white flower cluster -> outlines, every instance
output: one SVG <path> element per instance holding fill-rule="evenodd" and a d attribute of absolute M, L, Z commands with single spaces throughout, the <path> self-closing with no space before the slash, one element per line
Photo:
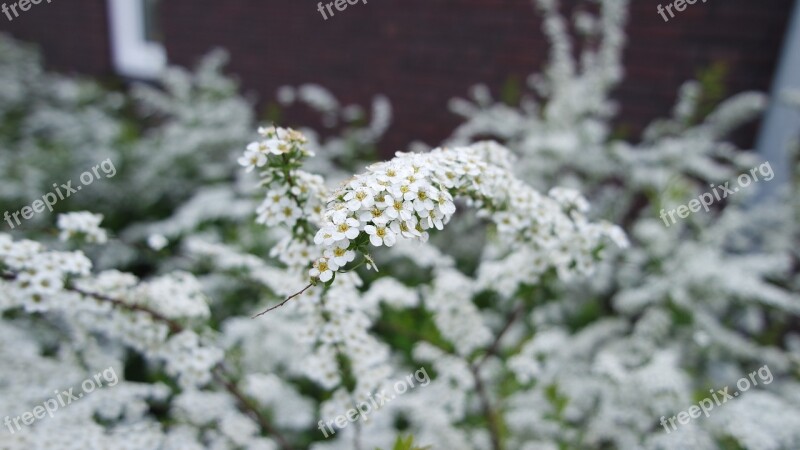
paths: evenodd
<path fill-rule="evenodd" d="M 41 245 L 32 241 L 14 241 L 7 234 L 0 234 L 0 312 L 21 307 L 27 312 L 49 312 L 64 314 L 75 327 L 113 337 L 154 360 L 165 361 L 168 373 L 176 377 L 183 387 L 206 385 L 210 381 L 211 371 L 223 358 L 223 352 L 212 345 L 205 345 L 196 333 L 186 329 L 171 336 L 169 330 L 175 326 L 141 310 L 145 308 L 169 320 L 196 320 L 209 318 L 210 312 L 199 283 L 190 273 L 176 272 L 141 283 L 134 275 L 114 271 L 107 271 L 91 277 L 91 262 L 81 252 L 64 252 L 48 251 Z"/>
<path fill-rule="evenodd" d="M 137 289 L 134 295 L 136 299 L 144 304 L 170 318 L 188 318 L 205 319 L 210 316 L 210 311 L 201 286 L 197 279 L 191 274 L 184 272 L 175 272 L 168 275 L 151 280 L 141 284 Z"/>
<path fill-rule="evenodd" d="M 304 159 L 314 154 L 306 148 L 307 138 L 296 130 L 272 127 L 260 127 L 259 132 L 263 139 L 248 145 L 245 155 L 238 160 L 249 171 L 255 168 L 265 168 L 261 175 L 263 184 L 269 188 L 265 198 L 257 210 L 258 222 L 271 227 L 281 225 L 292 231 L 295 238 L 305 241 L 304 235 L 310 233 L 310 228 L 306 229 L 308 224 L 318 223 L 322 208 L 320 199 L 325 197 L 326 191 L 323 178 L 298 169 Z M 301 228 L 298 234 L 295 228 L 298 224 Z"/>
<path fill-rule="evenodd" d="M 334 199 L 323 214 L 324 224 L 314 237 L 314 242 L 325 249 L 322 257 L 315 262 L 309 275 L 324 282 L 331 280 L 334 272 L 355 258 L 354 250 L 364 246 L 356 240 L 361 236 L 367 236 L 371 245 L 392 247 L 399 238 L 415 239 L 425 242 L 428 238 L 428 230 L 434 227 L 441 230 L 456 211 L 453 197 L 450 191 L 467 190 L 471 178 L 479 176 L 488 166 L 468 149 L 460 150 L 437 149 L 427 154 L 399 154 L 392 161 L 372 165 L 365 174 L 357 175 L 336 192 Z"/>
<path fill-rule="evenodd" d="M 390 161 L 371 166 L 365 174 L 355 176 L 336 192 L 323 214 L 325 223 L 314 238 L 315 243 L 325 248 L 322 256 L 314 264 L 308 275 L 323 282 L 329 282 L 337 270 L 353 260 L 356 252 L 366 253 L 366 241 L 375 246 L 392 247 L 399 238 L 427 241 L 429 229 L 442 229 L 456 211 L 454 195 L 462 196 L 479 209 L 479 213 L 495 222 L 499 231 L 509 242 L 543 250 L 569 245 L 580 253 L 565 254 L 564 269 L 577 264 L 583 273 L 606 237 L 612 238 L 619 247 L 628 245 L 621 230 L 607 224 L 588 224 L 580 213 L 588 208 L 588 203 L 576 192 L 560 189 L 552 191 L 556 199 L 541 195 L 510 172 L 511 152 L 496 144 L 479 143 L 469 147 L 435 149 L 428 153 L 400 153 Z"/>
<path fill-rule="evenodd" d="M 107 232 L 99 226 L 104 218 L 102 215 L 85 212 L 74 212 L 59 215 L 57 225 L 61 232 L 59 236 L 62 242 L 79 236 L 84 238 L 86 242 L 93 243 L 103 244 L 107 242 Z"/>
<path fill-rule="evenodd" d="M 312 402 L 295 391 L 294 387 L 274 374 L 257 373 L 247 377 L 244 383 L 244 391 L 259 402 L 259 404 L 271 407 L 282 412 L 275 419 L 277 425 L 292 429 L 301 429 L 314 421 L 315 410 Z"/>
<path fill-rule="evenodd" d="M 301 171 L 295 171 L 292 178 L 293 186 L 274 186 L 267 192 L 266 197 L 257 210 L 258 215 L 257 222 L 270 226 L 284 225 L 291 229 L 297 223 L 298 219 L 303 218 L 314 223 L 318 222 L 322 204 L 318 201 L 326 192 L 322 177 Z M 307 201 L 298 202 L 299 198 Z"/>
<path fill-rule="evenodd" d="M 372 322 L 361 307 L 358 288 L 361 282 L 355 272 L 341 277 L 340 282 L 329 288 L 307 287 L 297 300 L 280 311 L 291 312 L 281 322 L 288 327 L 282 332 L 272 325 L 267 327 L 272 340 L 285 331 L 293 330 L 285 346 L 292 349 L 286 356 L 290 372 L 310 379 L 332 392 L 332 397 L 321 405 L 322 410 L 337 411 L 348 408 L 356 398 L 375 390 L 390 371 L 387 361 L 389 357 L 388 348 L 368 333 Z M 286 270 L 268 266 L 259 259 L 248 255 L 239 255 L 220 246 L 192 241 L 192 250 L 212 257 L 217 266 L 245 268 L 250 278 L 281 296 L 297 294 L 297 284 L 310 262 L 322 255 L 322 248 L 313 242 L 313 233 L 321 224 L 324 201 L 329 195 L 322 178 L 299 169 L 311 153 L 305 147 L 305 138 L 299 135 L 292 138 L 288 132 L 281 133 L 279 128 L 260 129 L 262 136 L 279 140 L 286 152 L 279 155 L 269 153 L 262 165 L 262 185 L 267 187 L 267 196 L 258 209 L 257 222 L 267 225 L 278 240 L 269 253 L 288 266 Z M 264 361 L 247 363 L 263 373 L 273 373 L 276 369 L 273 359 L 281 359 L 273 349 Z M 349 250 L 335 256 L 343 264 L 353 260 L 355 252 Z M 355 390 L 351 392 L 345 384 L 345 379 L 355 380 Z M 265 404 L 271 403 L 270 397 L 256 395 Z M 351 362 L 348 368 L 341 365 L 342 356 Z M 249 148 L 255 151 L 261 143 L 254 143 Z M 248 163 L 244 157 L 240 162 L 247 167 Z M 249 354 L 254 346 L 248 344 Z"/>
<path fill-rule="evenodd" d="M 250 143 L 247 147 L 244 155 L 238 159 L 239 164 L 245 167 L 248 172 L 254 169 L 263 167 L 267 164 L 269 155 L 274 155 L 278 156 L 288 154 L 295 146 L 300 147 L 306 143 L 306 139 L 302 134 L 295 130 L 285 128 L 265 127 L 260 127 L 258 131 L 263 138 L 262 140 Z"/>
<path fill-rule="evenodd" d="M 176 377 L 182 387 L 187 388 L 205 385 L 211 381 L 213 368 L 223 360 L 224 352 L 219 348 L 201 345 L 200 338 L 194 331 L 183 331 L 169 339 L 162 350 L 160 355 L 166 364 L 166 370 L 169 375 Z"/>
<path fill-rule="evenodd" d="M 19 429 L 12 424 L 14 434 L 4 425 L 1 447 L 6 450 L 53 449 L 94 449 L 109 448 L 130 450 L 159 448 L 161 428 L 150 414 L 150 404 L 167 401 L 171 391 L 161 383 L 137 383 L 122 379 L 124 352 L 116 348 L 100 347 L 94 342 L 70 342 L 63 340 L 58 352 L 54 355 L 46 349 L 52 345 L 50 332 L 59 327 L 52 324 L 28 322 L 15 324 L 5 319 L 0 324 L 0 371 L 0 411 L 13 417 L 41 403 L 47 397 L 57 399 L 59 393 L 66 388 L 73 388 L 81 398 L 67 403 L 66 395 L 61 395 L 65 402 L 51 417 L 47 415 L 32 426 Z M 113 367 L 118 377 L 99 379 L 103 385 L 90 393 L 79 394 L 82 390 L 81 382 L 103 367 Z M 114 425 L 106 427 L 97 422 Z M 52 388 L 60 388 L 55 394 Z"/>
<path fill-rule="evenodd" d="M 0 234 L 0 269 L 6 268 L 16 273 L 14 284 L 15 289 L 4 289 L 3 295 L 0 295 L 0 311 L 22 306 L 27 312 L 38 312 L 45 311 L 51 308 L 57 300 L 56 294 L 62 290 L 66 278 L 70 276 L 87 276 L 91 269 L 91 263 L 82 253 L 52 252 L 45 251 L 42 245 L 36 242 L 26 240 L 14 242 L 8 234 Z"/>
<path fill-rule="evenodd" d="M 169 244 L 169 240 L 164 236 L 160 234 L 154 234 L 149 236 L 147 240 L 147 244 L 149 248 L 155 251 L 159 251 L 165 248 Z"/>
<path fill-rule="evenodd" d="M 468 357 L 472 352 L 490 344 L 492 337 L 492 332 L 483 321 L 478 309 L 471 300 L 476 292 L 474 280 L 453 269 L 443 269 L 436 272 L 435 285 L 425 294 L 425 305 L 433 314 L 437 327 L 445 338 L 452 342 L 459 356 Z"/>
<path fill-rule="evenodd" d="M 256 450 L 275 450 L 279 448 L 276 443 L 267 438 L 261 437 L 257 425 L 245 415 L 237 410 L 231 397 L 221 393 L 195 390 L 185 390 L 175 397 L 174 406 L 175 415 L 183 425 L 172 427 L 172 435 L 184 435 L 175 437 L 173 446 L 167 446 L 165 450 L 201 450 L 207 448 L 232 449 L 244 448 Z M 187 442 L 194 442 L 199 441 L 195 445 L 187 446 Z M 219 429 L 212 432 L 214 424 L 218 425 Z"/>
<path fill-rule="evenodd" d="M 653 210 L 707 191 L 710 183 L 721 184 L 756 165 L 751 153 L 728 142 L 729 133 L 760 114 L 766 98 L 758 93 L 743 93 L 720 103 L 710 114 L 706 109 L 705 83 L 686 82 L 671 116 L 651 123 L 638 141 L 613 140 L 611 118 L 618 107 L 609 95 L 622 75 L 621 55 L 627 0 L 598 0 L 601 13 L 591 22 L 584 16 L 579 27 L 592 33 L 580 42 L 572 39 L 561 13 L 568 7 L 558 0 L 536 0 L 545 14 L 544 29 L 552 43 L 551 62 L 543 74 L 529 77 L 530 94 L 523 94 L 518 108 L 491 99 L 486 88 L 474 90 L 471 101 L 453 101 L 452 108 L 469 119 L 455 133 L 449 145 L 463 145 L 483 135 L 497 136 L 520 156 L 515 173 L 543 190 L 566 185 L 588 194 L 596 214 L 622 224 L 635 238 L 632 248 L 601 265 L 589 280 L 565 284 L 552 302 L 538 303 L 528 317 L 535 330 L 532 339 L 523 325 L 510 328 L 505 349 L 519 352 L 501 363 L 528 386 L 501 400 L 509 447 L 530 449 L 611 445 L 615 448 L 648 449 L 718 448 L 729 439 L 742 448 L 796 448 L 800 439 L 796 425 L 800 411 L 784 399 L 797 399 L 796 376 L 785 376 L 783 385 L 761 391 L 774 399 L 760 404 L 738 404 L 756 399 L 753 395 L 680 433 L 668 433 L 654 424 L 660 415 L 672 416 L 712 379 L 719 387 L 751 370 L 755 361 L 782 373 L 790 360 L 796 363 L 799 345 L 789 356 L 777 339 L 766 346 L 761 338 L 772 322 L 764 317 L 789 317 L 797 314 L 797 275 L 787 267 L 797 240 L 797 210 L 765 202 L 762 208 L 736 200 L 679 228 L 666 229 Z M 524 281 L 537 296 L 551 281 L 545 276 L 549 265 L 555 261 L 557 273 L 570 268 L 575 245 L 588 233 L 582 232 L 545 251 L 524 248 L 504 254 L 489 246 L 478 269 L 477 290 L 491 289 L 516 302 L 521 301 L 517 287 Z M 571 215 L 584 213 L 586 204 L 571 193 L 555 188 L 548 193 Z M 574 321 L 601 298 L 609 303 L 585 326 L 575 328 Z M 568 2 L 582 15 L 589 2 Z M 484 310 L 483 317 L 490 323 L 492 311 Z M 608 236 L 618 240 L 624 237 L 614 231 Z M 496 376 L 492 383 L 503 383 L 503 376 Z M 780 411 L 780 417 L 771 417 L 768 411 Z"/>
<path fill-rule="evenodd" d="M 240 193 L 252 175 L 229 184 L 229 154 L 218 150 L 245 141 L 251 112 L 226 79 L 206 70 L 197 76 L 171 70 L 162 90 L 144 87 L 144 110 L 158 115 L 159 123 L 130 149 L 140 162 L 123 189 L 110 189 L 99 198 L 122 198 L 137 191 L 138 224 L 117 232 L 124 239 L 99 249 L 98 267 L 138 263 L 138 253 L 121 242 L 147 241 L 157 252 L 142 255 L 159 275 L 145 280 L 111 269 L 92 276 L 89 261 L 80 253 L 47 252 L 39 243 L 0 238 L 0 411 L 25 412 L 61 383 L 85 378 L 85 367 L 134 368 L 125 356 L 139 354 L 151 379 L 173 376 L 180 386 L 126 382 L 93 395 L 29 431 L 2 438 L 2 448 L 157 448 L 165 450 L 310 448 L 314 450 L 391 447 L 401 422 L 419 444 L 440 448 L 491 448 L 496 437 L 506 448 L 535 449 L 606 447 L 630 449 L 800 448 L 800 389 L 792 370 L 800 359 L 800 336 L 788 330 L 784 339 L 770 332 L 798 314 L 798 278 L 792 268 L 798 221 L 789 207 L 742 209 L 732 202 L 686 227 L 665 229 L 653 215 L 654 195 L 683 196 L 738 171 L 747 155 L 722 140 L 722 133 L 762 107 L 763 97 L 748 95 L 724 103 L 704 121 L 701 85 L 687 85 L 672 118 L 648 128 L 640 145 L 611 141 L 609 90 L 618 82 L 625 0 L 577 1 L 576 27 L 588 36 L 583 46 L 572 43 L 560 0 L 537 0 L 546 16 L 543 25 L 554 47 L 549 71 L 528 81 L 538 97 L 521 99 L 519 108 L 492 101 L 488 87 L 473 90 L 474 103 L 453 104 L 469 119 L 446 149 L 420 155 L 403 154 L 352 179 L 348 179 L 384 130 L 389 107 L 374 108 L 369 127 L 353 122 L 359 112 L 317 89 L 283 90 L 282 97 L 311 103 L 346 129 L 341 136 L 306 133 L 308 143 L 287 129 L 265 128 L 240 163 L 260 176 L 267 195 L 258 211 L 259 230 L 246 221 L 258 204 Z M 119 122 L 75 105 L 96 105 L 107 93 L 81 94 L 79 84 L 40 79 L 36 64 L 5 61 L 4 37 L 0 39 L 0 101 L 0 115 L 30 108 L 18 131 L 26 137 L 44 135 L 69 148 L 76 161 L 112 146 Z M 657 419 L 686 407 L 698 390 L 742 376 L 754 361 L 774 369 L 777 380 L 679 433 L 664 434 Z M 395 399 L 375 414 L 327 439 L 307 439 L 319 419 L 330 419 L 385 388 L 388 376 L 403 373 L 408 359 L 432 364 L 434 382 Z M 30 145 L 0 157 L 6 200 L 31 196 L 47 172 L 31 165 L 53 150 Z M 285 299 L 308 283 L 309 263 L 323 256 L 312 273 L 335 284 L 310 286 L 285 306 L 256 321 L 249 317 L 256 303 Z M 587 219 L 589 203 L 579 193 L 589 193 L 595 216 L 625 224 L 635 238 L 634 248 L 596 264 L 607 241 L 627 245 L 622 229 Z M 363 283 L 357 271 L 337 272 L 363 261 L 382 268 Z M 208 384 L 215 374 L 236 385 L 254 406 L 244 409 L 226 383 Z M 501 139 L 523 157 L 516 161 L 500 144 L 470 142 L 487 134 Z M 171 218 L 150 224 L 146 213 L 157 201 L 159 213 L 175 206 Z M 329 183 L 349 180 L 330 198 L 321 178 L 308 172 L 324 174 Z M 200 286 L 219 300 L 212 318 Z M 278 433 L 248 417 L 260 412 Z M 319 246 L 313 240 L 320 227 L 328 227 Z M 462 203 L 478 213 L 453 214 Z M 47 102 L 38 89 L 65 101 Z M 307 147 L 322 156 L 306 162 Z M 371 245 L 393 247 L 365 255 Z M 81 196 L 80 210 L 94 200 Z M 501 435 L 488 426 L 496 418 Z M 592 270 L 593 277 L 571 279 Z"/>

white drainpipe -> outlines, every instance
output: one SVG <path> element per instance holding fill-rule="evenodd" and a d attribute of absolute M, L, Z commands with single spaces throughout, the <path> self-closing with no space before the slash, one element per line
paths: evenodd
<path fill-rule="evenodd" d="M 787 31 L 781 55 L 771 90 L 771 100 L 756 142 L 758 151 L 764 159 L 768 160 L 775 173 L 775 178 L 768 183 L 763 184 L 762 195 L 772 196 L 789 182 L 792 170 L 789 166 L 789 154 L 788 149 L 791 142 L 800 136 L 800 114 L 797 110 L 786 105 L 782 100 L 783 93 L 791 89 L 800 91 L 800 0 L 796 0 L 794 8 L 790 15 Z"/>

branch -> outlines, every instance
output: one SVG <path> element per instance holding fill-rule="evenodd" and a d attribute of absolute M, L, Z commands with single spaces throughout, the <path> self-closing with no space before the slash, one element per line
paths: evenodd
<path fill-rule="evenodd" d="M 477 362 L 469 365 L 475 382 L 475 387 L 480 399 L 484 415 L 487 421 L 493 450 L 500 450 L 503 448 L 501 440 L 500 427 L 497 414 L 493 409 L 485 386 L 479 372 L 481 367 L 491 356 L 496 355 L 499 350 L 502 338 L 504 337 L 514 323 L 522 316 L 526 309 L 525 302 L 519 302 L 507 317 L 503 326 L 486 352 Z"/>
<path fill-rule="evenodd" d="M 89 297 L 109 303 L 120 308 L 135 312 L 141 312 L 149 316 L 156 321 L 161 322 L 168 326 L 170 330 L 174 335 L 183 332 L 186 328 L 178 322 L 165 316 L 162 314 L 143 305 L 128 303 L 102 294 L 86 291 L 73 286 L 65 286 L 65 290 L 77 293 L 86 297 Z"/>
<path fill-rule="evenodd" d="M 498 333 L 494 341 L 483 356 L 475 364 L 476 368 L 480 368 L 490 357 L 496 355 L 499 350 L 500 344 L 502 339 L 516 321 L 522 316 L 526 309 L 526 306 L 524 302 L 519 302 L 512 312 L 508 315 L 505 323 L 502 329 Z"/>
<path fill-rule="evenodd" d="M 242 393 L 238 386 L 227 378 L 227 372 L 222 362 L 213 369 L 212 373 L 217 382 L 224 386 L 229 393 L 235 397 L 240 406 L 241 410 L 250 416 L 252 420 L 259 424 L 262 429 L 267 431 L 270 436 L 277 442 L 279 446 L 285 450 L 291 450 L 291 446 L 288 442 L 271 424 L 259 411 L 257 406 Z"/>
<path fill-rule="evenodd" d="M 259 410 L 257 406 L 244 395 L 235 383 L 228 378 L 228 373 L 222 362 L 212 370 L 212 374 L 217 382 L 223 386 L 237 401 L 239 409 L 250 417 L 277 442 L 282 449 L 288 450 L 292 448 L 288 442 L 270 423 Z M 65 286 L 65 290 L 111 304 L 116 307 L 133 312 L 140 312 L 148 315 L 155 320 L 168 326 L 171 332 L 175 334 L 185 331 L 186 327 L 174 320 L 167 317 L 159 312 L 142 305 L 128 303 L 102 294 L 85 291 L 73 286 Z M 18 275 L 7 272 L 0 272 L 0 280 L 15 281 Z"/>
<path fill-rule="evenodd" d="M 476 364 L 471 364 L 470 367 L 475 383 L 476 390 L 479 396 L 484 415 L 487 421 L 493 450 L 502 450 L 503 448 L 501 441 L 500 426 L 497 414 L 493 409 L 485 386 L 479 372 L 479 368 Z"/>
<path fill-rule="evenodd" d="M 281 307 L 294 298 L 302 294 L 314 285 L 310 283 L 309 285 L 308 285 L 300 291 L 290 296 L 280 303 L 274 306 L 269 308 L 262 312 L 251 317 L 253 319 L 257 318 L 266 314 L 273 310 Z"/>

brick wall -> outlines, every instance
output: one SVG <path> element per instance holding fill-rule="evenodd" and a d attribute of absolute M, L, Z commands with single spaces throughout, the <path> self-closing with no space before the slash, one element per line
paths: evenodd
<path fill-rule="evenodd" d="M 87 73 L 97 75 L 105 75 L 110 73 L 112 69 L 111 57 L 108 36 L 107 13 L 105 0 L 53 0 L 50 4 L 44 0 L 37 5 L 32 5 L 28 11 L 22 12 L 17 8 L 20 15 L 9 22 L 5 15 L 0 15 L 0 32 L 10 33 L 18 39 L 38 44 L 45 56 L 45 61 L 50 68 L 67 72 Z M 1 0 L 0 4 L 5 3 L 9 5 L 17 0 Z"/>
<path fill-rule="evenodd" d="M 387 93 L 395 108 L 395 120 L 385 150 L 393 151 L 418 138 L 433 144 L 446 137 L 459 120 L 445 108 L 450 97 L 463 96 L 474 82 L 488 83 L 497 93 L 512 75 L 522 80 L 545 63 L 547 46 L 529 0 L 373 0 L 353 5 L 326 21 L 320 15 L 313 0 L 272 1 L 256 0 L 166 0 L 162 6 L 163 26 L 170 61 L 189 66 L 212 47 L 222 46 L 232 51 L 230 71 L 239 77 L 246 91 L 254 93 L 262 102 L 272 100 L 279 85 L 320 82 L 344 100 L 367 104 L 374 93 Z M 724 61 L 730 69 L 728 92 L 769 88 L 792 0 L 757 2 L 750 0 L 716 0 L 695 4 L 666 24 L 656 12 L 656 5 L 667 0 L 634 0 L 628 25 L 629 39 L 625 54 L 626 80 L 616 94 L 622 105 L 620 121 L 637 130 L 652 119 L 668 113 L 679 85 L 716 61 Z M 104 0 L 54 0 L 62 3 L 39 4 L 9 27 L 0 16 L 0 29 L 10 29 L 17 36 L 42 43 L 49 62 L 55 68 L 74 69 L 91 73 L 106 73 L 110 70 Z M 308 116 L 292 109 L 287 119 L 291 124 L 304 120 Z"/>
<path fill-rule="evenodd" d="M 625 53 L 626 79 L 617 96 L 623 105 L 622 118 L 640 127 L 649 119 L 665 114 L 673 102 L 677 89 L 684 80 L 692 78 L 698 69 L 705 68 L 716 62 L 724 62 L 728 68 L 727 89 L 728 95 L 748 90 L 768 91 L 775 71 L 789 16 L 795 0 L 770 0 L 763 2 L 743 0 L 710 0 L 705 5 L 699 2 L 666 23 L 656 12 L 656 6 L 661 0 L 634 2 L 628 27 L 629 43 Z"/>

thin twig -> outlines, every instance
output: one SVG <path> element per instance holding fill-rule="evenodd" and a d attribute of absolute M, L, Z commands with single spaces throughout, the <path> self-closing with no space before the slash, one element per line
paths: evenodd
<path fill-rule="evenodd" d="M 492 345 L 488 348 L 486 352 L 476 364 L 479 369 L 491 356 L 496 355 L 499 350 L 500 344 L 502 339 L 512 326 L 522 315 L 525 312 L 526 306 L 524 302 L 519 302 L 512 312 L 508 315 L 505 323 L 502 329 L 498 333 Z"/>
<path fill-rule="evenodd" d="M 291 450 L 291 446 L 288 442 L 270 423 L 259 411 L 257 406 L 242 393 L 237 385 L 228 379 L 224 366 L 221 363 L 214 368 L 212 373 L 215 379 L 229 391 L 235 398 L 239 404 L 241 409 L 260 425 L 262 429 L 266 431 L 284 450 Z"/>
<path fill-rule="evenodd" d="M 502 445 L 501 441 L 500 428 L 497 415 L 493 409 L 485 386 L 479 372 L 479 368 L 476 364 L 471 364 L 470 367 L 475 383 L 476 390 L 479 396 L 484 415 L 487 421 L 493 450 L 502 450 Z"/>
<path fill-rule="evenodd" d="M 476 390 L 479 396 L 484 415 L 487 421 L 493 450 L 502 450 L 502 445 L 500 431 L 500 427 L 497 414 L 492 407 L 490 399 L 486 388 L 480 375 L 480 368 L 490 357 L 498 353 L 502 339 L 507 333 L 515 322 L 525 313 L 526 306 L 524 302 L 519 302 L 507 317 L 503 326 L 496 336 L 493 342 L 481 358 L 474 363 L 470 364 L 470 368 L 474 378 Z"/>
<path fill-rule="evenodd" d="M 155 320 L 163 323 L 167 325 L 173 334 L 177 334 L 185 331 L 185 327 L 176 321 L 167 317 L 162 314 L 143 305 L 129 303 L 100 294 L 83 290 L 74 286 L 65 286 L 66 290 L 77 293 L 86 297 L 89 297 L 109 303 L 113 305 L 130 311 L 141 312 L 148 315 Z"/>
<path fill-rule="evenodd" d="M 313 284 L 309 284 L 304 288 L 300 291 L 290 296 L 280 303 L 256 315 L 252 316 L 252 320 L 266 314 L 273 310 L 283 306 L 285 304 L 294 298 L 297 297 L 313 286 Z"/>

